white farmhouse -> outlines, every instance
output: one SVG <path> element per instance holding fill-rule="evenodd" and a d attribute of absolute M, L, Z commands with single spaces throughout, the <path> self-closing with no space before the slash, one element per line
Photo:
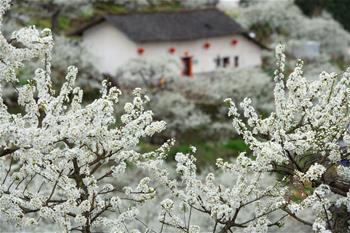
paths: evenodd
<path fill-rule="evenodd" d="M 114 75 L 119 67 L 121 67 L 131 59 L 139 58 L 162 59 L 166 56 L 172 56 L 180 61 L 183 66 L 181 73 L 190 77 L 193 73 L 210 72 L 220 67 L 246 67 L 259 66 L 261 63 L 261 54 L 263 46 L 254 39 L 250 37 L 248 32 L 228 16 L 222 12 L 216 9 L 202 9 L 200 10 L 188 10 L 174 12 L 132 13 L 109 15 L 96 19 L 73 33 L 75 35 L 81 35 L 84 47 L 93 55 L 95 64 L 101 72 Z"/>

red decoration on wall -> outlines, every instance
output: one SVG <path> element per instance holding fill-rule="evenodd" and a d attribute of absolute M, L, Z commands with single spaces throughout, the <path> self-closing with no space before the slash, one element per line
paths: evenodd
<path fill-rule="evenodd" d="M 170 50 L 168 50 L 170 54 L 174 54 L 176 51 L 176 49 L 172 47 L 170 48 L 168 49 Z"/>
<path fill-rule="evenodd" d="M 144 48 L 138 48 L 137 51 L 139 55 L 142 55 L 144 52 Z"/>
<path fill-rule="evenodd" d="M 235 46 L 236 45 L 238 44 L 238 40 L 236 39 L 232 39 L 231 41 L 231 45 Z"/>
<path fill-rule="evenodd" d="M 204 43 L 203 47 L 206 49 L 209 49 L 211 45 L 209 42 L 205 42 L 207 43 Z"/>

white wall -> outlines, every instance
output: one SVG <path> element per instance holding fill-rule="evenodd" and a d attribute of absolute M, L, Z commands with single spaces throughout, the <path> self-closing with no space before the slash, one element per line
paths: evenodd
<path fill-rule="evenodd" d="M 196 41 L 176 42 L 146 43 L 137 45 L 146 49 L 142 56 L 146 58 L 160 58 L 169 55 L 168 49 L 173 47 L 177 50 L 172 56 L 179 59 L 187 54 L 193 57 L 193 73 L 209 72 L 217 69 L 214 60 L 217 56 L 223 57 L 227 56 L 230 57 L 231 64 L 233 67 L 233 62 L 234 56 L 239 56 L 239 67 L 249 67 L 261 65 L 261 48 L 244 37 L 240 35 L 236 35 L 234 36 L 229 36 L 217 38 L 194 40 Z M 211 46 L 208 50 L 202 47 L 207 42 L 209 42 Z M 231 43 L 232 39 L 238 40 L 238 44 L 233 46 Z"/>
<path fill-rule="evenodd" d="M 83 46 L 93 55 L 92 62 L 100 72 L 107 73 L 111 75 L 114 75 L 119 67 L 124 64 L 131 59 L 137 57 L 137 48 L 136 44 L 127 37 L 120 31 L 110 24 L 106 22 L 98 25 L 84 32 L 83 39 Z"/>
<path fill-rule="evenodd" d="M 244 37 L 240 35 L 229 36 L 180 42 L 158 42 L 137 44 L 132 41 L 124 34 L 108 23 L 103 23 L 86 31 L 83 36 L 83 44 L 90 53 L 94 55 L 93 62 L 101 72 L 107 73 L 114 75 L 119 67 L 124 64 L 129 60 L 133 58 L 141 57 L 153 59 L 162 59 L 167 56 L 174 56 L 175 60 L 187 55 L 193 56 L 193 73 L 209 72 L 215 70 L 216 66 L 214 60 L 218 55 L 222 57 L 226 56 L 230 57 L 232 67 L 234 56 L 239 56 L 239 67 L 248 67 L 261 65 L 261 48 Z M 211 44 L 210 48 L 206 50 L 203 46 L 207 41 Z M 144 48 L 144 53 L 141 55 L 137 53 L 137 48 Z M 176 49 L 175 53 L 171 55 L 168 50 L 172 47 Z M 231 43 L 232 39 L 238 40 L 238 44 L 233 46 Z"/>

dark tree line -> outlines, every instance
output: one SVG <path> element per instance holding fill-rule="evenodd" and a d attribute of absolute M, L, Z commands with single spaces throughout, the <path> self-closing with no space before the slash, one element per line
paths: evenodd
<path fill-rule="evenodd" d="M 341 23 L 346 30 L 350 31 L 350 1 L 348 0 L 295 0 L 296 5 L 298 5 L 303 12 L 305 14 L 311 17 L 320 15 L 323 11 L 327 11 L 328 12 L 332 15 L 334 19 Z"/>

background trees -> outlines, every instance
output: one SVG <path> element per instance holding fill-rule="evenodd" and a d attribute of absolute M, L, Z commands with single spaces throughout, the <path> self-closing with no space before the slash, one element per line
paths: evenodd
<path fill-rule="evenodd" d="M 349 31 L 350 30 L 350 26 L 349 21 L 350 20 L 349 15 L 347 13 L 350 9 L 348 4 L 345 4 L 345 2 L 341 0 L 328 1 L 326 0 L 316 0 L 306 1 L 296 0 L 295 2 L 302 10 L 305 14 L 312 17 L 312 16 L 316 16 L 320 15 L 324 11 L 331 13 L 334 18 L 342 24 L 345 29 Z"/>

